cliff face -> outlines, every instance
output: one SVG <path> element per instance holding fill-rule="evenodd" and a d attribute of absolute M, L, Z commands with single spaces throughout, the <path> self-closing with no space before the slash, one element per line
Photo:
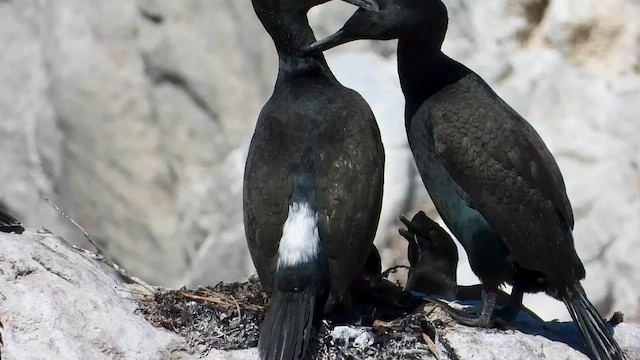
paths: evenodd
<path fill-rule="evenodd" d="M 203 242 L 209 236 L 216 238 L 220 265 L 212 281 L 235 277 L 249 268 L 242 237 L 241 210 L 238 195 L 241 188 L 242 157 L 234 158 L 232 152 L 246 142 L 258 112 L 270 91 L 275 63 L 270 41 L 257 21 L 248 1 L 187 1 L 176 4 L 164 1 L 111 1 L 101 4 L 64 0 L 60 1 L 21 1 L 0 3 L 0 37 L 4 46 L 1 62 L 2 97 L 0 133 L 3 156 L 8 161 L 0 171 L 3 186 L 2 199 L 16 210 L 28 224 L 56 227 L 55 214 L 46 210 L 39 198 L 39 191 L 54 197 L 103 241 L 107 251 L 144 277 L 156 282 L 175 283 L 192 267 Z M 227 168 L 225 161 L 231 155 L 239 168 Z"/>
<path fill-rule="evenodd" d="M 93 2 L 78 0 L 0 1 L 0 43 L 4 44 L 0 64 L 0 148 L 2 155 L 0 200 L 8 204 L 30 226 L 45 226 L 74 238 L 39 196 L 43 192 L 54 199 L 103 243 L 104 249 L 132 272 L 152 282 L 165 284 L 206 283 L 244 278 L 253 271 L 244 241 L 241 208 L 242 174 L 246 149 L 258 112 L 271 91 L 277 68 L 273 46 L 255 17 L 249 0 L 192 0 L 176 2 L 153 0 Z M 619 308 L 631 314 L 640 310 L 638 248 L 634 245 L 640 223 L 640 87 L 640 4 L 632 0 L 496 0 L 489 2 L 449 0 L 450 29 L 444 50 L 479 73 L 539 131 L 560 163 L 577 219 L 575 235 L 577 249 L 587 267 L 586 290 L 604 312 Z M 403 99 L 398 86 L 393 42 L 358 42 L 330 52 L 326 55 L 339 80 L 363 94 L 377 114 L 387 152 L 387 172 L 384 209 L 378 240 L 388 265 L 404 257 L 404 244 L 395 238 L 397 214 L 431 207 L 415 170 L 403 130 Z M 311 22 L 320 37 L 338 28 L 354 8 L 335 1 L 311 12 Z M 533 307 L 548 317 L 563 316 L 562 304 L 553 302 Z M 473 282 L 469 270 L 462 269 L 462 280 Z"/>

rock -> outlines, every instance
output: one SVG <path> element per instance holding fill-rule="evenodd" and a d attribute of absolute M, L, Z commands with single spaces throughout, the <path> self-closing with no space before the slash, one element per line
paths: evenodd
<path fill-rule="evenodd" d="M 153 328 L 141 315 L 135 315 L 136 306 L 130 291 L 125 285 L 94 262 L 73 251 L 62 239 L 49 234 L 40 234 L 28 230 L 24 235 L 0 235 L 0 287 L 2 294 L 0 305 L 1 318 L 4 325 L 3 333 L 4 345 L 2 351 L 5 359 L 32 359 L 44 354 L 53 359 L 105 359 L 124 358 L 141 359 L 158 358 L 170 354 L 172 347 L 181 343 L 177 337 Z"/>
<path fill-rule="evenodd" d="M 0 233 L 0 318 L 4 326 L 2 333 L 5 345 L 0 349 L 4 359 L 36 359 L 45 354 L 51 359 L 209 359 L 216 360 L 257 358 L 256 349 L 225 351 L 210 348 L 205 345 L 197 346 L 206 336 L 197 339 L 191 336 L 181 337 L 172 332 L 152 326 L 141 313 L 142 299 L 146 302 L 155 300 L 141 292 L 141 288 L 125 284 L 100 264 L 73 250 L 65 240 L 51 234 L 28 230 L 22 235 Z M 363 359 L 433 359 L 430 348 L 422 334 L 432 337 L 441 359 L 490 359 L 503 358 L 506 352 L 513 359 L 588 359 L 578 351 L 583 350 L 577 330 L 573 325 L 565 323 L 547 323 L 542 327 L 526 317 L 517 327 L 523 331 L 509 330 L 482 330 L 448 324 L 445 316 L 438 308 L 428 307 L 424 311 L 387 323 L 380 323 L 374 328 L 347 326 L 329 327 L 321 341 L 320 353 L 335 356 L 354 354 Z M 616 327 L 615 336 L 631 359 L 640 359 L 640 325 L 622 324 Z M 176 316 L 174 329 L 180 326 L 179 320 L 188 315 L 180 311 L 192 311 L 202 317 L 197 327 L 206 329 L 210 307 L 190 301 L 187 310 L 175 308 L 169 315 Z M 235 305 L 230 304 L 229 317 L 237 314 Z M 259 292 L 254 301 L 264 306 L 264 301 Z M 244 301 L 240 294 L 235 296 L 236 301 Z M 223 331 L 222 335 L 212 334 L 207 338 L 225 336 Z M 243 317 L 255 322 L 256 316 Z M 256 288 L 250 284 L 245 289 Z"/>
<path fill-rule="evenodd" d="M 235 215 L 237 208 L 226 209 L 222 201 L 215 204 L 216 212 L 195 213 L 194 208 L 207 210 L 201 189 L 220 183 L 217 176 L 228 173 L 224 161 L 247 137 L 275 79 L 275 58 L 270 40 L 253 14 L 249 0 L 189 1 L 178 4 L 149 0 L 132 1 L 118 0 L 96 6 L 75 0 L 0 2 L 1 36 L 8 54 L 1 61 L 0 78 L 6 86 L 2 97 L 0 135 L 2 153 L 11 155 L 1 170 L 2 198 L 26 224 L 49 227 L 81 244 L 85 241 L 69 230 L 39 197 L 43 193 L 53 199 L 88 229 L 111 255 L 153 283 L 177 284 L 190 274 L 209 234 L 224 234 L 229 226 L 227 219 Z M 213 281 L 237 278 L 243 273 L 236 270 L 238 258 L 246 253 L 240 216 L 232 219 L 234 246 L 228 251 L 234 255 L 226 258 L 219 252 L 220 266 L 231 270 L 214 276 Z M 220 228 L 201 229 L 194 224 L 216 217 L 209 225 L 222 224 Z M 241 183 L 242 165 L 239 171 L 234 171 L 233 184 Z M 249 268 L 248 255 L 239 262 Z M 239 199 L 240 193 L 225 193 Z"/>
<path fill-rule="evenodd" d="M 42 6 L 34 1 L 0 2 L 0 40 L 3 45 L 3 54 L 0 58 L 0 83 L 4 85 L 0 90 L 0 148 L 3 164 L 0 168 L 0 201 L 11 208 L 11 212 L 29 224 L 36 219 L 41 223 L 57 223 L 57 214 L 42 206 L 41 193 L 52 194 L 55 188 L 55 180 L 61 174 L 63 158 L 61 143 L 63 135 L 56 121 L 54 108 L 49 95 L 49 76 L 45 67 L 46 59 L 41 39 L 42 33 L 38 19 L 33 12 L 41 10 Z M 62 230 L 64 226 L 58 226 L 56 230 Z"/>
<path fill-rule="evenodd" d="M 123 283 L 99 264 L 74 251 L 62 238 L 30 230 L 21 235 L 0 234 L 0 318 L 4 326 L 2 333 L 4 345 L 0 350 L 4 359 L 38 359 L 45 354 L 48 359 L 196 359 L 180 349 L 187 347 L 185 340 L 172 333 L 152 326 L 137 310 L 136 289 Z M 253 351 L 222 352 L 213 350 L 208 357 L 212 359 L 244 359 Z"/>
<path fill-rule="evenodd" d="M 241 214 L 241 188 L 245 154 L 257 115 L 272 89 L 277 70 L 274 48 L 247 0 L 189 0 L 178 2 L 154 0 L 114 0 L 97 5 L 78 0 L 0 1 L 0 37 L 4 51 L 0 61 L 0 147 L 4 165 L 0 168 L 1 200 L 29 226 L 45 226 L 79 244 L 85 241 L 39 198 L 42 193 L 51 198 L 89 230 L 112 257 L 138 275 L 157 285 L 212 284 L 222 280 L 239 280 L 254 272 L 246 247 Z M 444 50 L 482 75 L 505 99 L 537 128 L 560 163 L 576 215 L 575 242 L 588 270 L 585 288 L 600 310 L 607 314 L 619 309 L 637 317 L 640 312 L 640 268 L 635 240 L 640 224 L 640 150 L 638 141 L 640 109 L 640 5 L 634 0 L 587 1 L 495 0 L 487 3 L 470 0 L 445 0 L 450 16 L 450 28 Z M 380 124 L 387 155 L 384 208 L 376 242 L 387 266 L 406 260 L 406 243 L 396 235 L 397 215 L 423 209 L 435 214 L 415 169 L 404 138 L 403 103 L 396 74 L 395 42 L 361 41 L 327 52 L 328 61 L 341 82 L 361 92 L 371 105 Z M 310 12 L 310 21 L 320 37 L 338 29 L 355 8 L 335 0 Z M 527 305 L 547 319 L 568 317 L 563 305 L 544 296 L 526 296 Z M 465 284 L 478 282 L 468 268 L 460 265 L 460 279 Z"/>

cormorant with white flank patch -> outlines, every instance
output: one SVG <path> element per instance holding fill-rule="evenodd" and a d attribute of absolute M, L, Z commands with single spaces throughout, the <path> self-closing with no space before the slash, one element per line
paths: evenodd
<path fill-rule="evenodd" d="M 588 299 L 580 283 L 585 277 L 585 269 L 575 250 L 572 234 L 574 218 L 561 173 L 551 153 L 533 127 L 504 101 L 474 72 L 444 54 L 441 50 L 448 24 L 447 9 L 440 0 L 377 0 L 381 11 L 374 13 L 356 12 L 337 33 L 312 45 L 310 51 L 324 50 L 355 39 L 398 39 L 398 66 L 401 85 L 406 100 L 405 123 L 410 145 L 422 179 L 440 215 L 467 252 L 472 270 L 481 280 L 483 287 L 483 305 L 479 316 L 452 312 L 455 319 L 466 325 L 487 327 L 493 325 L 495 304 L 499 286 L 505 283 L 513 284 L 511 306 L 497 314 L 503 320 L 512 321 L 521 306 L 523 293 L 544 291 L 549 295 L 564 302 L 585 339 L 594 359 L 623 359 L 624 355 L 602 318 Z"/>
<path fill-rule="evenodd" d="M 11 215 L 9 213 L 2 203 L 0 203 L 0 232 L 22 234 L 24 229 L 20 222 Z"/>
<path fill-rule="evenodd" d="M 313 323 L 323 314 L 350 308 L 350 285 L 363 269 L 370 253 L 380 214 L 383 190 L 384 152 L 378 127 L 370 107 L 358 93 L 342 86 L 330 71 L 322 55 L 304 57 L 302 49 L 316 40 L 305 16 L 309 9 L 329 0 L 252 0 L 254 9 L 265 28 L 272 38 L 279 56 L 279 73 L 273 94 L 261 111 L 251 143 L 244 175 L 244 224 L 250 252 L 261 282 L 272 298 L 261 328 L 259 346 L 260 359 L 273 360 L 301 359 L 306 355 Z M 378 6 L 370 0 L 343 0 L 375 12 Z"/>

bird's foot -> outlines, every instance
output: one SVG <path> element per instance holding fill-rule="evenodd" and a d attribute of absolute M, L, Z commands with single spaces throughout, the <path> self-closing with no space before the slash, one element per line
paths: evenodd
<path fill-rule="evenodd" d="M 482 292 L 482 307 L 480 312 L 471 312 L 452 308 L 449 304 L 439 300 L 434 300 L 434 302 L 440 305 L 445 312 L 454 320 L 462 325 L 474 327 L 489 328 L 493 327 L 495 323 L 494 313 L 497 297 L 497 287 L 485 287 Z"/>
<path fill-rule="evenodd" d="M 473 312 L 463 312 L 465 311 L 450 312 L 447 308 L 445 310 L 452 319 L 459 323 L 459 324 L 472 327 L 489 328 L 493 327 L 495 322 L 491 315 L 492 314 L 487 315 L 482 313 L 478 314 Z"/>
<path fill-rule="evenodd" d="M 494 326 L 494 320 L 490 311 L 489 312 L 479 311 L 475 308 L 467 309 L 461 309 L 455 308 L 443 301 L 436 299 L 430 300 L 435 303 L 453 319 L 453 320 L 462 325 L 473 327 L 490 328 Z"/>

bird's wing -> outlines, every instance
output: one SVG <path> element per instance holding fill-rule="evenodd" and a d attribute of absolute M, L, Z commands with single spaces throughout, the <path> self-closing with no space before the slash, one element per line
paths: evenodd
<path fill-rule="evenodd" d="M 244 199 L 245 229 L 250 250 L 261 281 L 269 289 L 273 281 L 282 229 L 288 215 L 288 206 L 293 190 L 292 174 L 304 163 L 310 163 L 304 168 L 312 169 L 315 182 L 315 190 L 321 251 L 326 257 L 332 295 L 342 296 L 363 267 L 371 250 L 380 214 L 384 177 L 384 153 L 378 128 L 371 110 L 361 97 L 351 90 L 340 93 L 346 97 L 353 96 L 353 101 L 343 101 L 348 107 L 329 102 L 336 98 L 330 93 L 326 94 L 321 91 L 314 93 L 313 108 L 266 105 L 260 116 L 252 142 L 245 170 Z M 344 120 L 344 126 L 336 129 L 334 119 L 326 121 L 330 115 Z M 317 102 L 326 101 L 321 112 L 317 111 Z M 284 122 L 295 121 L 296 126 L 280 126 Z M 297 97 L 298 104 L 303 104 L 305 98 Z M 363 113 L 370 117 L 367 121 L 362 121 Z"/>
<path fill-rule="evenodd" d="M 436 151 L 452 179 L 467 195 L 475 207 L 504 240 L 511 254 L 523 267 L 548 273 L 546 268 L 556 266 L 555 260 L 573 264 L 566 266 L 579 272 L 582 265 L 566 259 L 577 259 L 571 236 L 574 221 L 571 206 L 566 194 L 564 182 L 557 164 L 545 144 L 530 124 L 499 98 L 483 80 L 475 75 L 466 77 L 457 83 L 444 89 L 429 100 L 428 114 L 431 118 Z"/>
<path fill-rule="evenodd" d="M 264 109 L 260 116 L 250 147 L 244 173 L 243 202 L 245 232 L 252 258 L 263 286 L 269 293 L 272 289 L 276 267 L 279 243 L 282 236 L 283 226 L 288 216 L 290 198 L 293 191 L 293 181 L 291 175 L 291 170 L 287 164 L 291 154 L 299 150 L 290 148 L 295 145 L 286 139 L 287 135 L 278 124 L 278 120 L 273 114 L 269 115 L 269 109 Z M 272 146 L 275 142 L 279 146 Z"/>
<path fill-rule="evenodd" d="M 317 187 L 319 218 L 319 231 L 324 253 L 327 257 L 331 282 L 331 293 L 341 297 L 364 265 L 370 252 L 377 227 L 381 210 L 384 178 L 384 152 L 375 118 L 368 106 L 360 96 L 353 92 L 354 99 L 350 102 L 351 106 L 341 115 L 348 119 L 352 117 L 361 117 L 366 113 L 369 117 L 368 121 L 346 121 L 340 132 L 332 134 L 325 133 L 323 137 L 323 147 L 318 169 L 319 174 Z M 335 145 L 329 142 L 332 136 L 336 139 Z"/>

